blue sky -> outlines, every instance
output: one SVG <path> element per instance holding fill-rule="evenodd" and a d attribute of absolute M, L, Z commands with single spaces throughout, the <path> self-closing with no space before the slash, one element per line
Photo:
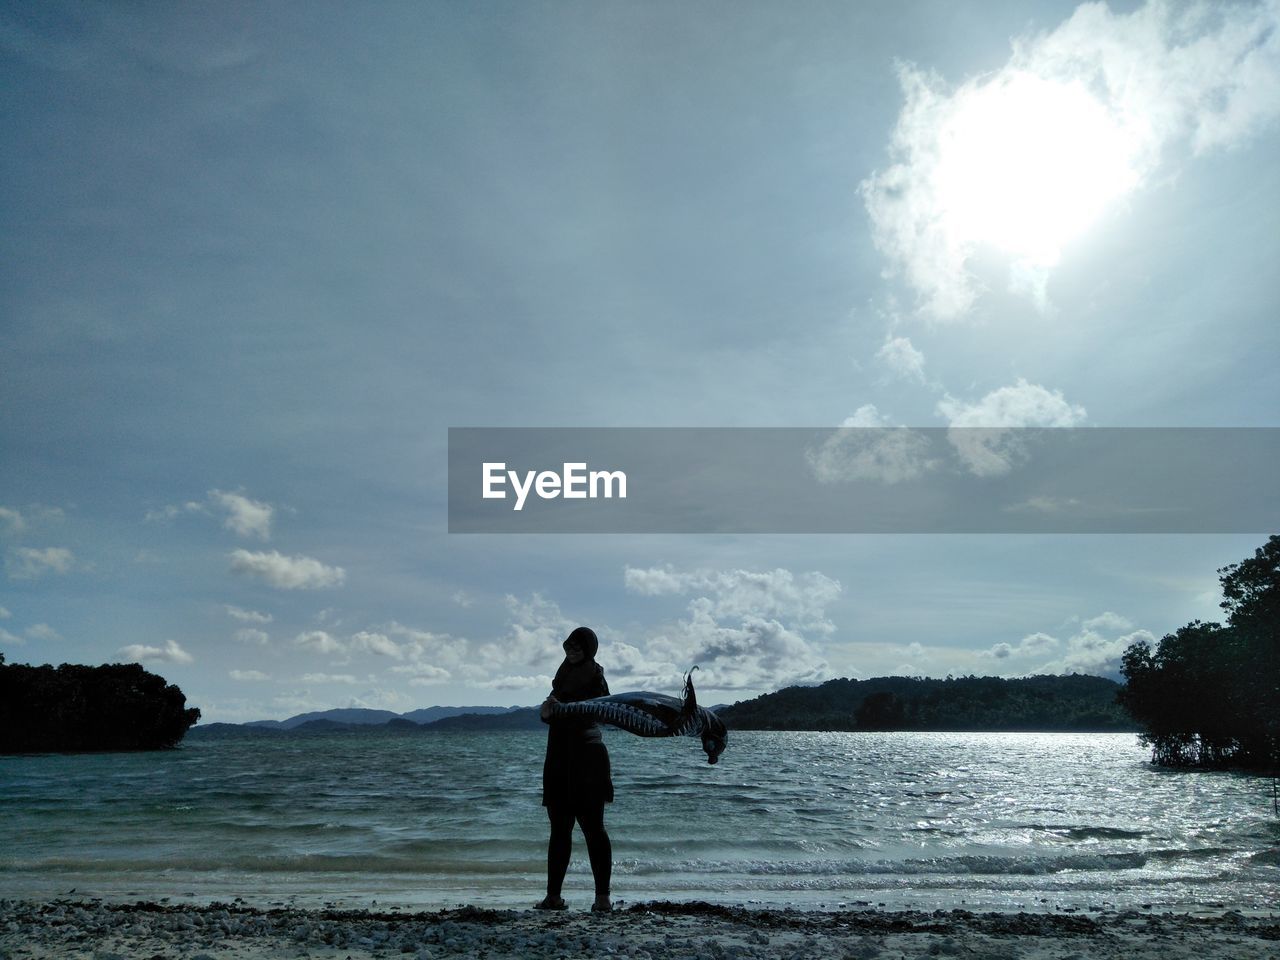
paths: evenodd
<path fill-rule="evenodd" d="M 0 5 L 3 206 L 0 210 L 0 652 L 21 663 L 139 660 L 179 684 L 209 720 L 250 720 L 351 704 L 405 710 L 436 703 L 535 703 L 546 691 L 568 628 L 593 625 L 613 688 L 669 689 L 693 661 L 713 703 L 832 676 L 1113 671 L 1124 644 L 1217 613 L 1216 568 L 1247 556 L 1271 531 L 1225 536 L 450 536 L 446 531 L 445 446 L 448 426 L 1277 426 L 1280 172 L 1280 9 L 1277 4 L 825 3 L 563 4 Z"/>

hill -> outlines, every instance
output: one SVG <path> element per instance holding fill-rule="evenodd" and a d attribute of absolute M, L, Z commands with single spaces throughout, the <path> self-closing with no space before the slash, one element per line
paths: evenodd
<path fill-rule="evenodd" d="M 739 702 L 717 713 L 730 729 L 854 731 L 858 730 L 985 731 L 1136 731 L 1135 723 L 1116 702 L 1120 684 L 1095 676 L 1071 675 L 1018 678 L 972 677 L 937 679 L 883 677 L 866 680 L 835 679 L 813 687 L 791 687 L 747 701 Z"/>

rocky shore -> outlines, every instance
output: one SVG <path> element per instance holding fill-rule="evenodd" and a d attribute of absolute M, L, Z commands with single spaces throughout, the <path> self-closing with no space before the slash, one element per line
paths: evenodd
<path fill-rule="evenodd" d="M 953 957 L 981 960 L 1124 960 L 1273 959 L 1280 955 L 1280 915 L 1247 916 L 1231 911 L 1212 916 L 1119 912 L 976 914 L 963 911 L 922 912 L 757 910 L 697 903 L 644 903 L 603 915 L 574 910 L 561 913 L 463 908 L 426 913 L 252 908 L 241 903 L 174 906 L 156 902 L 108 903 L 97 900 L 0 901 L 0 960 L 55 957 L 70 960 L 265 960 L 269 958 L 485 958 L 489 960 L 547 960 L 578 957 L 656 958 L 895 960 L 902 958 Z"/>

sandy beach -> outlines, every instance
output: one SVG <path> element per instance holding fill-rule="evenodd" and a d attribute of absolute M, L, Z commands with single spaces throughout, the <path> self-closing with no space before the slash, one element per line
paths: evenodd
<path fill-rule="evenodd" d="M 1280 956 L 1280 915 L 1248 916 L 1232 911 L 1209 916 L 1125 911 L 1084 910 L 1073 913 L 888 912 L 870 909 L 830 912 L 739 908 L 697 903 L 643 902 L 603 916 L 578 909 L 555 913 L 463 907 L 431 913 L 251 908 L 237 903 L 200 906 L 65 900 L 42 902 L 0 900 L 0 959 L 57 958 L 92 960 L 255 960 L 284 957 L 361 958 L 413 957 L 419 960 L 448 957 L 519 958 L 623 957 L 632 958 L 840 958 L 844 960 L 893 960 L 926 957 L 1057 960 L 1137 960 L 1148 957 L 1169 960 L 1215 957 L 1249 960 Z"/>

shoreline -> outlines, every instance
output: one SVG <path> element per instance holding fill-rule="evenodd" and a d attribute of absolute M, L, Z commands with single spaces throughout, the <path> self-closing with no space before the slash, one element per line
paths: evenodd
<path fill-rule="evenodd" d="M 880 960 L 926 956 L 982 957 L 986 960 L 1066 960 L 1083 955 L 1095 960 L 1192 960 L 1203 957 L 1262 960 L 1280 953 L 1280 913 L 1246 915 L 1230 910 L 1210 916 L 1130 910 L 1050 913 L 976 913 L 965 910 L 893 911 L 870 908 L 828 911 L 724 906 L 698 901 L 679 903 L 664 901 L 630 904 L 610 914 L 592 914 L 581 907 L 561 912 L 460 907 L 422 912 L 250 906 L 240 902 L 182 906 L 151 901 L 121 903 L 66 898 L 51 901 L 0 899 L 0 959 L 149 960 L 157 956 L 202 960 L 265 960 L 270 957 L 363 958 L 412 957 L 416 960 L 481 956 L 492 960 L 614 956 L 648 960 L 669 957 L 739 958 L 746 960 L 805 957 Z"/>

